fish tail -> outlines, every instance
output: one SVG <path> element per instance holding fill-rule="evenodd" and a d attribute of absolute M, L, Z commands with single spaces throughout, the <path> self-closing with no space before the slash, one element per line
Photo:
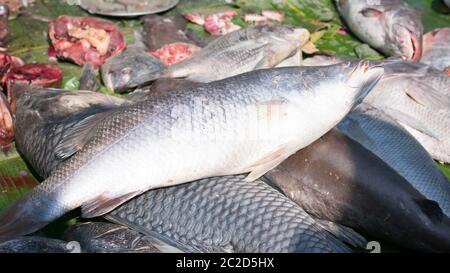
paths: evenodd
<path fill-rule="evenodd" d="M 33 197 L 31 194 L 27 194 L 19 200 L 8 207 L 0 211 L 0 242 L 6 241 L 25 235 L 32 233 L 44 227 L 50 222 L 63 214 L 63 212 L 57 210 L 58 204 L 50 200 L 53 199 L 43 197 L 38 199 Z"/>

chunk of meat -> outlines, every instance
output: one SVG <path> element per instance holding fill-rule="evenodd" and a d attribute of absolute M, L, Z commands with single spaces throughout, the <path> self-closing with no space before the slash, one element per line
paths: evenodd
<path fill-rule="evenodd" d="M 218 36 L 227 34 L 236 30 L 240 29 L 241 27 L 237 25 L 232 22 L 233 17 L 237 16 L 237 11 L 227 11 L 223 12 L 210 14 L 205 16 L 198 13 L 190 13 L 184 14 L 185 18 L 190 21 L 197 24 L 204 26 L 205 30 L 211 34 Z"/>
<path fill-rule="evenodd" d="M 69 60 L 79 65 L 83 65 L 87 63 L 91 64 L 96 68 L 103 64 L 108 58 L 124 50 L 126 46 L 125 41 L 117 26 L 113 23 L 102 19 L 82 17 L 62 16 L 49 24 L 49 34 L 52 48 L 49 49 L 49 53 L 53 53 L 58 59 Z"/>
<path fill-rule="evenodd" d="M 180 62 L 186 59 L 191 57 L 194 53 L 199 51 L 202 49 L 196 45 L 185 43 L 173 43 L 164 46 L 157 50 L 149 53 L 149 54 L 158 58 L 167 65 L 172 65 Z"/>

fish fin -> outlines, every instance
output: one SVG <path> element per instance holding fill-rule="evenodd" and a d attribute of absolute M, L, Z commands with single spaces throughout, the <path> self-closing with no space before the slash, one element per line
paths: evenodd
<path fill-rule="evenodd" d="M 358 120 L 353 118 L 350 113 L 350 115 L 345 118 L 341 123 L 337 125 L 338 130 L 342 132 L 353 139 L 358 142 L 362 145 L 368 147 L 372 146 L 373 142 L 369 135 L 362 129 L 358 122 Z"/>
<path fill-rule="evenodd" d="M 438 140 L 439 138 L 429 130 L 427 129 L 425 125 L 413 117 L 407 114 L 391 108 L 387 108 L 383 109 L 386 114 L 393 118 L 399 123 L 402 125 L 406 125 L 420 132 L 421 133 Z"/>
<path fill-rule="evenodd" d="M 444 216 L 444 214 L 438 203 L 432 200 L 427 199 L 423 198 L 424 199 L 416 199 L 415 201 L 417 205 L 421 208 L 422 212 L 429 216 L 430 219 L 434 222 L 439 222 L 443 220 Z"/>
<path fill-rule="evenodd" d="M 416 81 L 415 81 L 406 88 L 405 92 L 409 98 L 413 100 L 417 103 L 435 110 L 441 110 L 450 108 L 450 99 L 439 92 L 430 86 Z"/>
<path fill-rule="evenodd" d="M 245 181 L 250 182 L 255 180 L 259 178 L 269 171 L 277 166 L 287 158 L 291 153 L 287 153 L 288 150 L 286 146 L 283 146 L 283 147 L 279 149 L 267 156 L 259 160 L 250 166 L 248 169 L 252 171 L 250 173 L 245 179 Z"/>
<path fill-rule="evenodd" d="M 315 218 L 316 221 L 320 226 L 345 243 L 353 247 L 365 248 L 367 244 L 366 238 L 361 235 L 351 228 L 342 225 L 337 223 L 326 220 L 319 219 Z"/>
<path fill-rule="evenodd" d="M 132 192 L 112 198 L 104 195 L 99 196 L 94 199 L 84 203 L 81 207 L 82 215 L 83 218 L 93 218 L 98 217 L 107 213 L 111 211 L 125 202 L 142 193 L 141 191 Z"/>
<path fill-rule="evenodd" d="M 65 159 L 71 156 L 80 150 L 89 140 L 95 133 L 95 128 L 105 117 L 110 115 L 112 110 L 111 111 L 103 112 L 92 115 L 85 118 L 66 131 L 62 137 L 60 143 L 56 146 L 55 150 L 55 154 L 58 158 Z"/>

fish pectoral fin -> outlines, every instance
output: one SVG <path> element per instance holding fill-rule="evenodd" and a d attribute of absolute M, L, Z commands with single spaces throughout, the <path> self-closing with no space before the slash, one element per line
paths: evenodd
<path fill-rule="evenodd" d="M 416 81 L 415 81 L 406 88 L 405 92 L 409 98 L 413 100 L 417 103 L 426 107 L 431 108 L 435 110 L 450 110 L 450 98 L 442 94 L 430 86 Z"/>
<path fill-rule="evenodd" d="M 131 192 L 120 196 L 112 197 L 107 196 L 107 194 L 100 195 L 93 200 L 88 201 L 81 206 L 82 216 L 84 218 L 93 218 L 98 217 L 107 213 L 111 211 L 127 201 L 138 195 L 142 193 L 141 191 L 134 191 L 136 192 Z"/>
<path fill-rule="evenodd" d="M 60 143 L 56 146 L 55 150 L 55 154 L 58 158 L 65 159 L 71 156 L 80 150 L 89 140 L 95 133 L 95 128 L 105 117 L 110 115 L 113 110 L 92 115 L 85 118 L 66 131 L 62 137 Z"/>
<path fill-rule="evenodd" d="M 366 248 L 367 242 L 366 238 L 361 235 L 351 228 L 341 225 L 337 223 L 326 220 L 319 219 L 315 218 L 316 222 L 323 228 L 336 237 L 340 240 L 349 245 L 355 247 Z"/>
<path fill-rule="evenodd" d="M 249 167 L 250 173 L 245 179 L 245 181 L 250 182 L 255 180 L 259 178 L 265 174 L 269 171 L 277 166 L 281 163 L 288 157 L 293 153 L 288 153 L 288 149 L 284 146 L 267 156 L 259 160 L 253 164 Z"/>
<path fill-rule="evenodd" d="M 338 130 L 350 137 L 364 146 L 368 147 L 372 146 L 373 142 L 369 135 L 362 129 L 357 119 L 355 119 L 350 115 L 349 115 L 337 126 Z"/>

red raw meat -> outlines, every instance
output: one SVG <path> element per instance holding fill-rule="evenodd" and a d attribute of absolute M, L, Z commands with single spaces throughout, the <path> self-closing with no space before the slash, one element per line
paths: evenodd
<path fill-rule="evenodd" d="M 148 53 L 158 58 L 167 65 L 172 65 L 180 62 L 192 56 L 192 54 L 201 50 L 201 48 L 195 45 L 186 43 L 173 43 L 164 46 L 161 48 L 153 52 Z"/>
<path fill-rule="evenodd" d="M 16 99 L 23 93 L 28 86 L 48 88 L 52 87 L 57 88 L 61 86 L 63 75 L 62 71 L 60 69 L 49 64 L 41 63 L 37 63 L 33 64 L 28 64 L 10 69 L 3 79 L 3 85 L 6 85 L 8 97 L 11 106 L 11 110 L 14 111 Z"/>
<path fill-rule="evenodd" d="M 15 67 L 22 66 L 24 63 L 21 59 L 7 54 L 0 54 L 0 77 L 2 80 L 3 82 L 3 77 L 10 69 Z"/>
<path fill-rule="evenodd" d="M 96 68 L 100 66 L 110 57 L 123 51 L 126 46 L 125 41 L 117 26 L 112 22 L 100 19 L 84 17 L 61 16 L 57 19 L 49 24 L 49 34 L 51 42 L 57 57 L 61 59 L 70 60 L 79 65 L 90 63 Z"/>
<path fill-rule="evenodd" d="M 218 36 L 227 34 L 236 30 L 240 29 L 241 27 L 237 25 L 232 22 L 232 18 L 238 14 L 234 11 L 226 11 L 224 12 L 210 14 L 206 16 L 202 16 L 201 14 L 195 13 L 188 13 L 183 15 L 186 19 L 194 23 L 204 26 L 205 30 L 209 32 L 210 34 Z"/>
<path fill-rule="evenodd" d="M 11 110 L 8 102 L 3 92 L 0 92 L 0 148 L 4 151 L 5 151 L 9 148 L 12 143 L 14 139 L 14 124 Z"/>

